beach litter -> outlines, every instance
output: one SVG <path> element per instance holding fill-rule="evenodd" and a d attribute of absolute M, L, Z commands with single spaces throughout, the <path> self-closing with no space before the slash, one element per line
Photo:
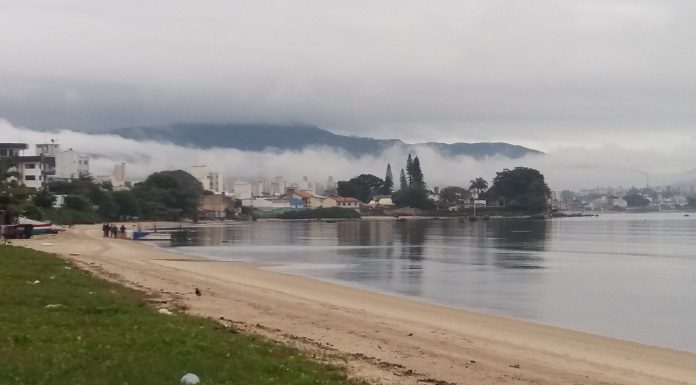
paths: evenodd
<path fill-rule="evenodd" d="M 68 255 L 73 256 L 79 256 L 79 253 L 71 253 Z"/>
<path fill-rule="evenodd" d="M 46 246 L 53 246 L 53 243 L 48 242 L 44 242 L 42 243 L 41 244 L 41 245 Z"/>
<path fill-rule="evenodd" d="M 40 281 L 38 280 L 36 280 L 32 282 L 30 281 L 26 281 L 27 284 L 35 285 L 40 283 Z"/>
<path fill-rule="evenodd" d="M 63 306 L 62 304 L 49 304 L 44 307 L 47 309 L 52 309 L 59 308 Z"/>
<path fill-rule="evenodd" d="M 158 310 L 158 313 L 166 315 L 172 315 L 175 313 L 173 313 L 169 310 L 165 308 L 162 308 Z"/>
<path fill-rule="evenodd" d="M 180 382 L 183 384 L 188 385 L 192 385 L 199 384 L 200 380 L 198 376 L 194 374 L 190 373 L 187 373 L 181 378 Z"/>

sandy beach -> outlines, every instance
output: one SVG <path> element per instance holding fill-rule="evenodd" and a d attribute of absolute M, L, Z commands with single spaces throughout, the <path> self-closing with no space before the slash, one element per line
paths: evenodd
<path fill-rule="evenodd" d="M 553 327 L 472 312 L 343 286 L 268 270 L 251 263 L 211 261 L 168 251 L 134 241 L 102 238 L 99 226 L 77 226 L 59 235 L 14 241 L 13 244 L 59 254 L 102 276 L 152 293 L 160 298 L 160 305 L 184 309 L 193 314 L 214 318 L 301 348 L 318 359 L 347 365 L 351 375 L 384 384 L 633 384 L 641 385 L 670 384 L 696 384 L 696 354 L 655 347 Z M 195 287 L 203 291 L 201 296 L 194 295 Z"/>

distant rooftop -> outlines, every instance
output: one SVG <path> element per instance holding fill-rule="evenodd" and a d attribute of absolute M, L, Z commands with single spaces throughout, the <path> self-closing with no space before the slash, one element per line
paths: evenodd
<path fill-rule="evenodd" d="M 330 197 L 338 202 L 349 203 L 357 203 L 361 202 L 359 199 L 352 197 L 334 196 L 332 196 Z"/>
<path fill-rule="evenodd" d="M 0 143 L 0 149 L 9 149 L 24 150 L 28 149 L 28 145 L 25 143 Z"/>

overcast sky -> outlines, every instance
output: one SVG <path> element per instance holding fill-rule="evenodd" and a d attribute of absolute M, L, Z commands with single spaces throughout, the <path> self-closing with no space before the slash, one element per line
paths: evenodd
<path fill-rule="evenodd" d="M 418 141 L 432 140 L 445 141 L 499 140 L 529 145 L 546 150 L 568 143 L 588 145 L 617 144 L 633 149 L 666 149 L 694 141 L 696 116 L 696 4 L 691 1 L 606 0 L 308 1 L 59 1 L 0 1 L 0 117 L 25 127 L 94 130 L 142 124 L 166 124 L 177 121 L 310 123 L 342 133 Z"/>

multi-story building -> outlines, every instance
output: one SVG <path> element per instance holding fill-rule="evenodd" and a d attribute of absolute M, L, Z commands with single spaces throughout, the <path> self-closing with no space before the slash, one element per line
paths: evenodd
<path fill-rule="evenodd" d="M 26 150 L 29 146 L 25 143 L 0 143 L 0 157 L 17 157 L 21 155 L 22 151 Z"/>
<path fill-rule="evenodd" d="M 81 176 L 89 174 L 89 157 L 76 151 L 70 149 L 65 151 L 56 151 L 54 156 L 55 162 L 55 174 L 52 178 L 61 179 L 71 179 L 78 178 Z"/>
<path fill-rule="evenodd" d="M 21 183 L 28 187 L 39 189 L 44 185 L 49 177 L 53 172 L 55 165 L 55 158 L 51 157 L 37 156 L 21 156 L 16 158 L 16 166 L 19 176 L 20 183 Z"/>
<path fill-rule="evenodd" d="M 216 192 L 222 192 L 223 182 L 221 176 L 216 172 L 211 172 L 207 165 L 193 165 L 190 170 L 190 174 L 196 178 L 202 185 L 204 189 L 209 191 Z"/>
<path fill-rule="evenodd" d="M 252 184 L 248 182 L 238 181 L 233 184 L 234 192 L 234 197 L 237 199 L 250 199 L 253 195 Z"/>
<path fill-rule="evenodd" d="M 36 156 L 23 156 L 22 152 L 28 148 L 28 145 L 24 143 L 0 143 L 0 157 L 5 157 L 12 158 L 15 164 L 15 170 L 18 174 L 17 179 L 19 183 L 31 188 L 41 188 L 50 176 L 54 174 L 55 170 L 55 158 L 51 156 L 46 156 L 38 153 Z"/>

